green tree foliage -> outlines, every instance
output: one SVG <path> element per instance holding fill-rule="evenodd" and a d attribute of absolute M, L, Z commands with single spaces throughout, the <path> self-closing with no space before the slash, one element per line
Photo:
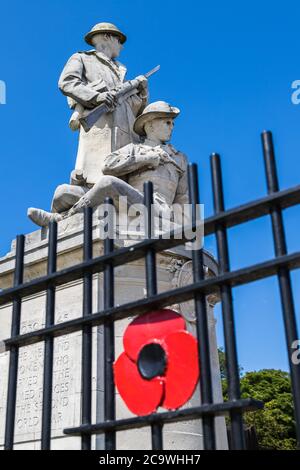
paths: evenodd
<path fill-rule="evenodd" d="M 256 430 L 260 447 L 264 449 L 268 449 L 289 450 L 296 449 L 296 444 L 295 423 L 293 413 L 293 401 L 292 397 L 290 377 L 288 373 L 280 370 L 266 369 L 255 372 L 247 372 L 241 380 L 241 386 L 242 398 L 251 397 L 263 401 L 265 405 L 263 410 L 245 414 L 245 421 L 248 426 L 254 425 Z"/>
<path fill-rule="evenodd" d="M 265 449 L 290 450 L 296 449 L 296 442 L 295 423 L 293 413 L 293 403 L 290 377 L 288 373 L 280 370 L 268 369 L 263 370 L 245 373 L 241 378 L 241 392 L 242 398 L 250 397 L 264 402 L 264 409 L 253 412 L 245 413 L 244 418 L 245 425 L 248 427 L 255 426 L 260 448 Z M 227 375 L 225 355 L 221 349 L 219 353 L 224 400 L 228 400 L 227 389 Z"/>
<path fill-rule="evenodd" d="M 227 378 L 226 362 L 225 353 L 223 349 L 224 348 L 219 348 L 218 351 L 219 358 L 220 368 L 221 377 L 222 381 Z"/>

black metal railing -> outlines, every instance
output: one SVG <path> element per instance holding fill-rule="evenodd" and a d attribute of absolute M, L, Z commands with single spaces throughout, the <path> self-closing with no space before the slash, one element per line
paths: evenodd
<path fill-rule="evenodd" d="M 203 271 L 203 254 L 201 249 L 192 251 L 193 275 L 193 284 L 157 294 L 156 265 L 156 254 L 166 249 L 182 244 L 186 239 L 183 230 L 181 240 L 174 231 L 169 238 L 152 238 L 152 218 L 147 219 L 147 238 L 128 248 L 114 249 L 112 237 L 106 237 L 104 244 L 104 255 L 93 259 L 92 246 L 92 209 L 86 208 L 84 216 L 84 256 L 82 264 L 56 271 L 57 227 L 53 221 L 49 228 L 48 275 L 23 283 L 24 257 L 24 236 L 17 236 L 15 273 L 13 287 L 0 292 L 0 306 L 13 301 L 11 337 L 4 341 L 6 348 L 10 353 L 5 439 L 5 449 L 13 449 L 16 406 L 19 348 L 40 342 L 45 342 L 41 448 L 49 449 L 51 445 L 51 415 L 54 338 L 82 330 L 82 413 L 80 426 L 63 430 L 66 435 L 81 436 L 82 449 L 91 449 L 91 435 L 105 433 L 105 449 L 110 450 L 116 449 L 116 431 L 151 426 L 152 448 L 156 450 L 163 449 L 163 431 L 165 423 L 202 418 L 203 430 L 203 444 L 205 449 L 216 449 L 216 436 L 214 418 L 219 415 L 229 414 L 231 422 L 231 449 L 245 449 L 242 413 L 261 408 L 263 403 L 249 398 L 241 399 L 232 295 L 232 288 L 274 275 L 278 277 L 291 378 L 298 445 L 300 441 L 300 366 L 292 362 L 292 345 L 298 338 L 290 276 L 290 271 L 300 267 L 300 251 L 288 255 L 286 247 L 282 210 L 300 203 L 300 185 L 283 191 L 279 190 L 271 132 L 263 132 L 262 139 L 268 195 L 260 199 L 229 210 L 225 210 L 220 159 L 215 153 L 211 158 L 212 183 L 214 200 L 214 215 L 204 221 L 204 235 L 216 234 L 219 272 L 216 277 L 205 279 Z M 194 298 L 195 306 L 201 375 L 200 384 L 202 401 L 197 407 L 116 420 L 115 407 L 115 390 L 113 373 L 114 351 L 114 321 L 185 301 Z M 227 229 L 266 215 L 271 215 L 275 254 L 273 259 L 232 271 L 230 269 Z M 206 296 L 218 290 L 221 298 L 228 377 L 228 401 L 221 403 L 213 403 L 212 385 Z M 145 258 L 147 297 L 136 301 L 114 307 L 114 268 L 141 258 Z M 104 422 L 92 423 L 92 328 L 104 324 Z M 54 321 L 56 287 L 78 279 L 83 279 L 83 316 L 56 325 Z M 46 318 L 45 327 L 36 331 L 20 335 L 21 308 L 23 297 L 46 290 Z M 104 272 L 104 309 L 92 314 L 92 275 L 100 272 Z M 192 229 L 196 228 L 196 205 L 200 202 L 196 165 L 189 165 L 189 195 L 192 206 Z M 144 200 L 146 207 L 150 208 L 153 198 L 153 189 L 150 182 L 144 186 Z M 112 204 L 108 198 L 105 203 Z"/>

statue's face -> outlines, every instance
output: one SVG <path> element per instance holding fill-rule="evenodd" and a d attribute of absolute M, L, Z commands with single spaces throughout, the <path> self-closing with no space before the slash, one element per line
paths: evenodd
<path fill-rule="evenodd" d="M 163 143 L 168 142 L 171 138 L 173 130 L 174 124 L 174 118 L 156 118 L 151 121 L 148 126 L 145 126 L 145 131 L 148 138 L 152 140 L 156 140 Z"/>
<path fill-rule="evenodd" d="M 121 50 L 123 49 L 123 45 L 121 44 L 120 39 L 116 36 L 111 36 L 113 35 L 109 36 L 109 41 L 111 53 L 111 58 L 117 58 L 120 54 Z"/>
<path fill-rule="evenodd" d="M 93 36 L 92 40 L 94 47 L 98 50 L 105 50 L 105 53 L 111 58 L 117 58 L 120 54 L 121 50 L 123 49 L 123 45 L 121 44 L 120 40 L 117 36 L 108 34 L 101 34 L 101 33 Z"/>

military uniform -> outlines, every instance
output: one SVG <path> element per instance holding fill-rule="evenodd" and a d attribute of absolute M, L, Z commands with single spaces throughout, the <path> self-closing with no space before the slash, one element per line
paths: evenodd
<path fill-rule="evenodd" d="M 175 205 L 181 205 L 188 204 L 187 158 L 183 153 L 178 151 L 170 144 L 158 144 L 146 138 L 143 143 L 136 144 L 131 143 L 107 155 L 104 160 L 102 169 L 103 174 L 92 187 L 82 186 L 76 188 L 76 193 L 71 191 L 66 200 L 67 184 L 58 188 L 54 200 L 54 204 L 68 204 L 73 203 L 73 207 L 64 215 L 47 213 L 39 210 L 31 214 L 31 218 L 40 224 L 47 224 L 51 220 L 59 220 L 81 211 L 86 207 L 96 207 L 103 203 L 106 196 L 112 197 L 117 208 L 119 203 L 119 196 L 126 196 L 128 205 L 143 204 L 143 188 L 144 182 L 151 181 L 154 189 L 153 196 L 155 206 L 162 216 L 169 214 L 170 210 L 176 215 L 177 209 Z M 175 118 L 180 111 L 164 102 L 156 102 L 147 106 L 141 115 L 135 119 L 134 128 L 140 136 L 144 136 L 144 126 L 149 120 L 161 117 L 168 117 Z M 57 194 L 59 188 L 63 188 L 61 195 Z M 58 212 L 63 212 L 63 208 L 58 209 L 54 207 Z"/>
<path fill-rule="evenodd" d="M 113 151 L 118 149 L 131 142 L 139 141 L 133 130 L 133 125 L 135 118 L 143 109 L 147 101 L 147 96 L 140 94 L 135 94 L 125 98 L 116 108 L 113 112 L 109 112 L 101 116 L 97 122 L 87 134 L 81 126 L 80 130 L 78 151 L 75 168 L 84 170 L 89 184 L 94 184 L 100 177 L 104 158 Z M 78 52 L 69 59 L 61 75 L 59 82 L 59 87 L 64 94 L 68 96 L 68 101 L 71 108 L 75 107 L 76 103 L 80 104 L 86 109 L 91 109 L 97 105 L 96 99 L 99 93 L 116 89 L 124 83 L 126 72 L 126 68 L 118 62 L 110 59 L 100 52 L 92 50 L 85 52 Z"/>
<path fill-rule="evenodd" d="M 149 140 L 142 144 L 130 144 L 111 154 L 105 159 L 103 169 L 104 174 L 94 186 L 80 198 L 70 211 L 69 215 L 80 211 L 85 207 L 95 207 L 103 202 L 107 196 L 112 198 L 117 209 L 119 207 L 119 196 L 126 196 L 128 207 L 135 204 L 143 204 L 143 184 L 150 180 L 153 184 L 153 200 L 157 213 L 163 216 L 173 210 L 175 218 L 178 213 L 178 207 L 188 203 L 187 158 L 184 154 L 178 151 L 171 145 L 159 145 L 153 146 Z M 180 221 L 183 213 L 183 206 L 180 212 Z"/>
<path fill-rule="evenodd" d="M 123 179 L 138 192 L 142 195 L 144 182 L 150 181 L 153 183 L 154 201 L 160 204 L 166 204 L 169 206 L 176 203 L 184 204 L 188 202 L 187 169 L 187 157 L 182 153 L 176 150 L 175 147 L 169 144 L 165 145 L 151 145 L 151 142 L 146 140 L 144 144 L 130 144 L 115 152 L 106 158 L 104 163 L 103 172 L 106 175 L 112 175 Z M 150 166 L 148 156 L 151 154 L 155 159 L 156 155 L 159 159 L 159 166 L 154 168 Z"/>
<path fill-rule="evenodd" d="M 75 169 L 84 170 L 88 184 L 94 184 L 100 178 L 103 161 L 107 155 L 131 142 L 139 141 L 133 130 L 133 124 L 137 115 L 142 112 L 147 103 L 147 91 L 142 88 L 139 92 L 135 91 L 123 97 L 114 111 L 108 112 L 101 116 L 91 130 L 87 132 L 80 126 L 78 153 Z M 104 53 L 93 50 L 78 52 L 72 55 L 65 66 L 59 80 L 59 87 L 63 94 L 67 96 L 69 105 L 73 109 L 80 109 L 80 113 L 86 112 L 99 105 L 97 98 L 100 93 L 112 91 L 122 86 L 125 80 L 126 67 L 116 60 L 108 58 Z M 88 44 L 92 44 L 92 39 L 95 34 L 110 34 L 118 37 L 120 42 L 124 43 L 126 39 L 125 35 L 114 25 L 107 23 L 98 23 L 85 37 Z"/>

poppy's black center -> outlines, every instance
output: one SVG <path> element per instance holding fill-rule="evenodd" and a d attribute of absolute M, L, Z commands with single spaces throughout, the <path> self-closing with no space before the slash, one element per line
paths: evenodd
<path fill-rule="evenodd" d="M 165 370 L 167 361 L 166 354 L 163 348 L 159 344 L 155 343 L 151 343 L 144 346 L 139 353 L 138 359 L 137 361 L 138 369 L 142 377 L 149 380 L 157 376 L 163 375 Z"/>

